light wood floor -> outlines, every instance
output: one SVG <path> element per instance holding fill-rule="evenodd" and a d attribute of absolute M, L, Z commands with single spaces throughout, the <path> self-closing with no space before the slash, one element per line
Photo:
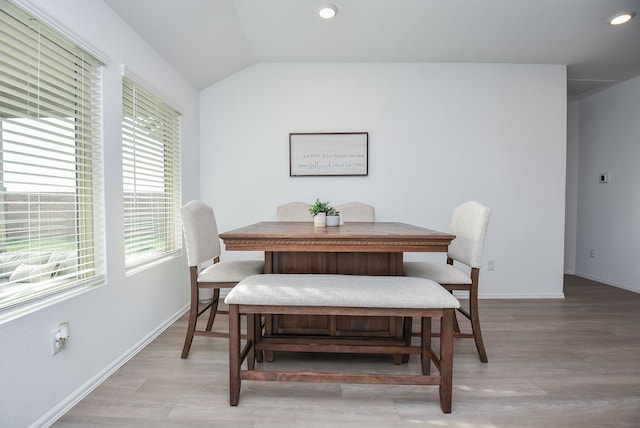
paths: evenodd
<path fill-rule="evenodd" d="M 446 415 L 440 412 L 437 387 L 266 382 L 243 382 L 239 407 L 228 406 L 227 343 L 225 339 L 196 337 L 188 360 L 179 358 L 187 322 L 183 317 L 60 419 L 53 427 L 232 427 L 236 428 L 317 427 L 448 427 L 463 428 L 524 427 L 640 427 L 640 295 L 572 276 L 565 276 L 565 300 L 480 300 L 480 310 L 489 364 L 479 362 L 472 340 L 457 339 L 455 343 L 453 413 Z M 414 355 L 407 366 L 393 366 L 390 357 L 280 354 L 271 367 L 298 367 L 304 369 L 340 368 L 344 370 L 401 370 L 418 371 L 419 362 Z M 227 328 L 225 317 L 220 319 L 219 328 Z"/>

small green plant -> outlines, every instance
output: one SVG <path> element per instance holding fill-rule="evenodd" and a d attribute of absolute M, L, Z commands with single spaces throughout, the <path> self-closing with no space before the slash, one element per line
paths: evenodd
<path fill-rule="evenodd" d="M 316 216 L 318 213 L 325 212 L 325 213 L 331 208 L 329 205 L 329 201 L 322 202 L 318 197 L 315 202 L 309 207 L 309 212 L 312 216 Z"/>
<path fill-rule="evenodd" d="M 339 216 L 339 211 L 335 209 L 336 208 L 332 206 L 331 205 L 327 211 L 327 216 Z"/>

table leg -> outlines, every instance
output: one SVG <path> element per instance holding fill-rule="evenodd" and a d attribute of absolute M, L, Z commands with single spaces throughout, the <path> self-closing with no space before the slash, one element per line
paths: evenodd
<path fill-rule="evenodd" d="M 270 274 L 274 273 L 274 253 L 271 251 L 265 251 L 264 274 Z M 265 335 L 269 336 L 273 336 L 273 318 L 271 314 L 264 314 L 264 318 L 265 322 L 264 331 Z M 260 357 L 264 356 L 264 360 L 268 362 L 273 362 L 274 358 L 274 351 L 260 351 L 261 354 Z"/>

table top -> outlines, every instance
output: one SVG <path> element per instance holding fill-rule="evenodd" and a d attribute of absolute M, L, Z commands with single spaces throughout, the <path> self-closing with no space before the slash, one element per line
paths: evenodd
<path fill-rule="evenodd" d="M 334 227 L 315 227 L 312 222 L 261 222 L 220 234 L 227 250 L 232 251 L 294 251 L 329 252 L 446 252 L 449 244 L 455 237 L 454 235 L 400 222 L 353 222 Z"/>

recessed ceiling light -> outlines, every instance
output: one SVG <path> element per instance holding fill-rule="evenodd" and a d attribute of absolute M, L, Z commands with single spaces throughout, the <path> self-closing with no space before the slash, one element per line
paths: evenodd
<path fill-rule="evenodd" d="M 612 17 L 609 21 L 611 25 L 620 25 L 625 23 L 629 21 L 635 16 L 635 12 L 625 12 L 616 15 Z"/>
<path fill-rule="evenodd" d="M 334 17 L 338 12 L 338 8 L 334 5 L 325 5 L 320 8 L 318 14 L 324 19 L 330 19 Z"/>

